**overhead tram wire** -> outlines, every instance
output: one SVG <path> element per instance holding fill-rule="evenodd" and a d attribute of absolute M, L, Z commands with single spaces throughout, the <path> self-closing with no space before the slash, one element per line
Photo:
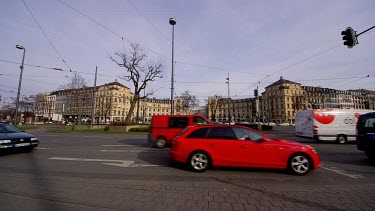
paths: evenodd
<path fill-rule="evenodd" d="M 38 26 L 39 28 L 42 32 L 47 40 L 53 48 L 54 50 L 58 55 L 62 61 L 70 71 L 71 73 L 72 71 L 71 69 L 59 52 L 55 46 L 48 37 L 47 35 L 37 20 L 28 6 L 25 1 L 26 0 L 22 0 L 25 6 L 34 20 Z"/>
<path fill-rule="evenodd" d="M 160 36 L 161 34 L 163 38 L 164 37 L 169 43 L 173 42 L 169 39 L 169 37 L 162 33 L 155 25 L 154 23 L 153 25 L 153 22 L 145 16 L 131 0 L 128 0 L 129 4 L 145 19 L 150 25 L 154 27 L 154 29 L 160 33 Z"/>
<path fill-rule="evenodd" d="M 70 72 L 84 74 L 91 75 L 95 75 L 95 73 L 91 73 L 76 71 L 72 71 L 60 68 L 52 67 L 48 67 L 39 65 L 27 64 L 23 64 L 26 66 L 36 67 L 39 68 L 48 69 L 64 72 Z M 0 59 L 0 62 L 2 62 L 14 64 L 20 64 L 22 63 L 10 61 Z M 117 78 L 118 76 L 111 75 L 97 74 L 97 75 L 106 77 L 110 77 Z"/>
<path fill-rule="evenodd" d="M 355 76 L 357 77 L 350 77 L 334 78 L 330 78 L 310 79 L 298 79 L 294 80 L 297 82 L 306 81 L 321 81 L 340 80 L 357 79 L 361 79 L 365 78 L 363 76 L 359 77 Z M 69 70 L 65 70 L 60 68 L 50 67 L 40 65 L 28 64 L 23 64 L 26 66 L 47 69 L 64 72 L 70 72 Z M 176 83 L 185 84 L 190 84 L 188 83 L 195 84 L 200 84 L 198 83 L 205 84 L 220 84 L 225 82 L 215 82 L 195 81 L 176 81 Z M 274 82 L 266 81 L 262 81 L 269 77 L 269 75 L 267 75 L 267 76 L 259 81 L 255 82 L 252 83 L 254 84 L 248 88 L 254 87 L 257 84 L 261 83 L 262 84 L 270 84 Z M 20 65 L 22 63 L 0 59 L 0 63 L 1 62 Z M 77 71 L 72 72 L 77 73 L 89 75 L 95 75 L 94 73 L 90 73 Z M 112 75 L 98 74 L 99 76 L 110 77 L 116 78 L 118 76 Z M 248 84 L 248 82 L 236 82 L 236 84 Z M 170 81 L 157 81 L 160 83 L 170 83 Z M 370 75 L 367 77 L 371 78 L 375 77 Z"/>
<path fill-rule="evenodd" d="M 100 23 L 82 12 L 66 3 L 61 0 L 56 0 L 58 1 L 62 4 L 73 10 L 91 21 L 101 27 L 108 31 L 114 35 L 120 38 L 121 38 L 122 41 L 125 40 L 132 44 L 133 44 L 137 43 L 133 41 L 128 39 L 124 38 L 124 36 L 120 35 L 121 34 L 115 32 L 107 27 L 103 24 Z M 170 58 L 158 52 L 154 50 L 144 47 L 143 48 L 153 53 L 163 57 L 166 58 Z"/>
<path fill-rule="evenodd" d="M 176 63 L 185 65 L 189 65 L 194 66 L 207 68 L 211 69 L 215 69 L 213 71 L 219 70 L 226 71 L 242 73 L 246 74 L 261 75 L 267 75 L 265 74 L 254 73 L 248 72 L 238 71 L 231 69 L 219 67 L 210 66 L 199 64 L 188 63 L 186 62 L 176 61 Z"/>
<path fill-rule="evenodd" d="M 339 83 L 338 87 L 341 87 L 352 83 L 357 82 L 364 79 L 369 78 L 370 78 L 370 75 L 366 75 L 368 76 L 361 77 L 357 77 L 358 79 L 345 83 L 340 85 Z M 373 75 L 372 77 L 374 77 Z"/>
<path fill-rule="evenodd" d="M 341 43 L 339 44 L 322 51 L 315 54 L 311 56 L 301 60 L 286 67 L 281 69 L 274 72 L 262 79 L 257 82 L 253 82 L 256 83 L 254 84 L 245 90 L 239 93 L 242 93 L 253 87 L 258 83 L 261 83 L 261 81 L 269 77 L 270 76 L 275 75 L 275 74 L 283 71 L 297 65 L 302 63 L 315 57 L 325 53 L 334 49 L 342 45 Z"/>

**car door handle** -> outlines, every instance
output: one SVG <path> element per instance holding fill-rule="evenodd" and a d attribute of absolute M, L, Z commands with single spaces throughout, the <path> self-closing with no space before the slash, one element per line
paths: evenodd
<path fill-rule="evenodd" d="M 240 148 L 248 148 L 248 146 L 247 145 L 244 145 L 240 146 Z"/>

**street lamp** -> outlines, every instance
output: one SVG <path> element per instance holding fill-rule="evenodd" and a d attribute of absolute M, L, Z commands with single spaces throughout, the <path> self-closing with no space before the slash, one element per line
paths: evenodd
<path fill-rule="evenodd" d="M 20 67 L 21 71 L 20 72 L 19 82 L 17 95 L 16 108 L 14 122 L 15 120 L 15 124 L 17 124 L 18 113 L 19 103 L 20 94 L 22 79 L 23 71 L 24 67 L 25 51 L 26 51 L 25 47 L 24 47 L 20 45 L 16 45 L 16 48 L 22 50 L 23 50 L 23 54 L 22 63 Z"/>
<path fill-rule="evenodd" d="M 229 78 L 229 74 L 228 72 L 228 77 L 226 79 L 227 81 L 226 82 L 228 85 L 228 120 L 229 124 L 231 124 L 231 120 L 230 107 L 230 90 L 229 85 L 230 87 Z"/>
<path fill-rule="evenodd" d="M 170 25 L 172 25 L 172 68 L 171 85 L 171 113 L 173 116 L 174 112 L 174 26 L 176 23 L 176 19 L 174 18 L 170 18 L 169 21 Z"/>

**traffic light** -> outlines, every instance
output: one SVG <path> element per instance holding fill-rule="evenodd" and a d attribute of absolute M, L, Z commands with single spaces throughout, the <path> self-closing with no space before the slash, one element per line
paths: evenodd
<path fill-rule="evenodd" d="M 344 43 L 343 44 L 347 46 L 349 48 L 351 48 L 358 44 L 357 36 L 355 31 L 350 27 L 347 27 L 346 30 L 341 32 L 341 36 L 342 34 L 343 36 Z"/>
<path fill-rule="evenodd" d="M 257 97 L 258 95 L 258 90 L 256 89 L 254 89 L 254 96 Z"/>

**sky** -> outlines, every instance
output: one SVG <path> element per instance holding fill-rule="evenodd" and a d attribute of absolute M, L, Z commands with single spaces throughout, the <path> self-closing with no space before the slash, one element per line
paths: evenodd
<path fill-rule="evenodd" d="M 130 49 L 131 42 L 139 44 L 146 54 L 149 63 L 154 62 L 163 64 L 163 77 L 149 84 L 146 91 L 153 92 L 152 97 L 166 99 L 171 97 L 172 50 L 172 27 L 169 23 L 169 18 L 174 17 L 177 22 L 174 28 L 174 88 L 176 97 L 188 89 L 203 105 L 209 96 L 218 95 L 228 97 L 228 86 L 226 79 L 229 73 L 229 94 L 231 98 L 238 99 L 253 97 L 253 90 L 258 86 L 260 92 L 264 92 L 265 87 L 277 81 L 280 77 L 309 86 L 318 86 L 340 90 L 357 89 L 366 89 L 375 90 L 375 29 L 358 36 L 359 44 L 350 49 L 343 45 L 341 32 L 350 26 L 359 33 L 375 25 L 375 0 L 330 0 L 289 0 L 285 1 L 225 0 L 60 0 L 0 0 L 0 76 L 2 80 L 0 87 L 0 94 L 6 104 L 17 96 L 23 50 L 17 49 L 16 45 L 25 46 L 25 63 L 20 94 L 25 96 L 59 90 L 60 86 L 66 84 L 69 76 L 76 72 L 85 78 L 89 86 L 94 86 L 96 66 L 98 70 L 97 86 L 117 80 L 132 89 L 132 84 L 120 78 L 126 73 L 124 68 L 118 66 L 109 58 L 117 52 L 121 53 Z M 51 68 L 59 68 L 63 70 L 55 70 Z"/>

